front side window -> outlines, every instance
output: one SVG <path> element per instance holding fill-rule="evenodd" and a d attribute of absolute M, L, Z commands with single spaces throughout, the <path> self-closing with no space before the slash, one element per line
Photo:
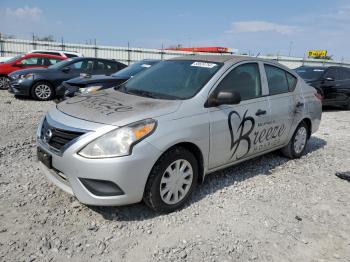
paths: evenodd
<path fill-rule="evenodd" d="M 271 95 L 275 95 L 289 92 L 290 88 L 288 87 L 290 86 L 287 79 L 287 72 L 284 70 L 274 66 L 268 65 L 264 65 L 268 83 L 269 90 L 269 94 Z M 293 84 L 292 80 L 290 84 Z"/>
<path fill-rule="evenodd" d="M 339 80 L 340 77 L 337 69 L 335 68 L 329 68 L 326 72 L 324 76 L 325 80 L 327 78 L 335 79 L 333 80 Z"/>
<path fill-rule="evenodd" d="M 227 75 L 225 77 L 220 83 L 217 88 L 216 92 L 225 91 L 234 91 L 240 93 L 242 100 L 247 100 L 260 97 L 262 93 L 260 74 L 259 67 L 257 63 L 250 63 L 244 64 L 239 66 L 235 68 Z"/>
<path fill-rule="evenodd" d="M 199 92 L 208 81 L 212 78 L 222 65 L 221 63 L 199 61 L 187 60 L 166 60 L 168 61 L 163 61 L 139 73 L 124 84 L 121 85 L 119 90 L 122 92 L 127 92 L 142 96 L 147 96 L 156 98 L 171 99 L 178 99 L 182 100 L 191 98 Z"/>
<path fill-rule="evenodd" d="M 83 60 L 72 64 L 71 67 L 73 69 L 81 71 L 91 71 L 93 70 L 94 62 L 95 61 L 89 60 Z"/>
<path fill-rule="evenodd" d="M 26 58 L 21 61 L 21 63 L 25 66 L 44 66 L 45 64 L 45 58 L 41 57 L 29 57 L 31 58 Z"/>

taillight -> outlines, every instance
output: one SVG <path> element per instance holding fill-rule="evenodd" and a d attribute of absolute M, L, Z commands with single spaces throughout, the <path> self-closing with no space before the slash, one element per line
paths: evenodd
<path fill-rule="evenodd" d="M 324 100 L 323 99 L 322 95 L 317 92 L 313 94 L 315 95 L 315 97 L 320 101 Z"/>

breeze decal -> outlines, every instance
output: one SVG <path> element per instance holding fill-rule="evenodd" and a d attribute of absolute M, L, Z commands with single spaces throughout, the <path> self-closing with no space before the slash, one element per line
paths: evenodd
<path fill-rule="evenodd" d="M 231 111 L 228 116 L 228 125 L 230 133 L 231 142 L 230 149 L 231 153 L 230 160 L 232 160 L 235 156 L 235 161 L 243 158 L 249 154 L 249 152 L 253 153 L 265 150 L 276 146 L 281 143 L 280 139 L 285 132 L 286 128 L 284 124 L 279 125 L 274 121 L 265 122 L 256 124 L 255 119 L 251 116 L 247 116 L 248 110 L 246 110 L 242 118 L 237 111 Z M 235 132 L 232 123 L 233 117 L 237 117 L 240 122 Z M 241 152 L 241 155 L 238 155 L 238 152 Z M 242 148 L 242 151 L 237 149 Z M 248 129 L 244 128 L 248 126 Z M 244 145 L 243 149 L 241 145 Z"/>
<path fill-rule="evenodd" d="M 76 98 L 68 100 L 65 104 L 80 104 L 87 108 L 92 109 L 99 111 L 99 113 L 106 115 L 110 115 L 119 112 L 125 112 L 132 111 L 133 107 L 122 104 L 120 100 L 118 98 L 111 96 L 107 93 L 101 93 L 97 94 L 91 94 L 81 95 Z"/>
<path fill-rule="evenodd" d="M 238 112 L 234 111 L 231 111 L 228 116 L 228 124 L 230 132 L 231 140 L 231 150 L 232 154 L 230 158 L 231 159 L 234 157 L 241 143 L 241 142 L 246 141 L 247 143 L 247 147 L 246 151 L 243 155 L 236 157 L 236 159 L 240 159 L 244 157 L 249 153 L 251 146 L 251 141 L 249 136 L 252 132 L 253 131 L 255 126 L 255 122 L 254 118 L 250 116 L 246 116 L 248 110 L 246 110 L 242 118 L 241 117 Z M 236 131 L 239 135 L 236 141 L 234 135 L 232 124 L 232 119 L 230 118 L 235 115 L 239 118 L 240 122 L 240 123 Z M 244 128 L 247 122 L 251 122 L 251 126 L 249 130 L 244 133 Z"/>

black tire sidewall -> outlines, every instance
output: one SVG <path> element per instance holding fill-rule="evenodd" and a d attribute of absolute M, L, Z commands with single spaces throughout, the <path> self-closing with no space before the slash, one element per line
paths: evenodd
<path fill-rule="evenodd" d="M 159 212 L 163 212 L 168 213 L 176 210 L 183 206 L 189 199 L 197 184 L 198 178 L 198 164 L 196 159 L 194 155 L 189 151 L 183 148 L 175 148 L 165 153 L 157 162 L 153 168 L 147 183 L 145 192 L 146 202 L 150 207 Z M 170 164 L 179 159 L 183 159 L 188 161 L 191 164 L 193 172 L 193 178 L 192 182 L 191 187 L 187 194 L 179 203 L 172 205 L 167 204 L 161 199 L 160 192 L 160 183 L 163 175 L 166 169 Z"/>
<path fill-rule="evenodd" d="M 298 131 L 301 127 L 304 127 L 306 129 L 307 135 L 309 131 L 308 128 L 308 127 L 304 121 L 298 125 L 298 126 L 293 135 L 290 146 L 291 146 L 290 150 L 294 158 L 299 158 L 304 154 L 306 147 L 308 139 L 308 134 L 307 136 L 305 144 L 303 149 L 300 153 L 296 153 L 295 150 L 294 145 L 295 141 L 295 137 Z"/>
<path fill-rule="evenodd" d="M 39 83 L 35 83 L 31 89 L 31 94 L 34 99 L 41 101 L 47 101 L 53 99 L 54 95 L 54 89 L 51 84 L 50 84 L 46 82 L 37 82 Z M 50 88 L 51 92 L 51 94 L 48 98 L 44 99 L 39 98 L 35 93 L 35 90 L 37 86 L 42 85 L 42 84 L 46 85 Z"/>

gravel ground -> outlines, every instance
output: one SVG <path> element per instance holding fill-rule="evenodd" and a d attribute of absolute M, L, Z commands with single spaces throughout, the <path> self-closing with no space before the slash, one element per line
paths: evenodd
<path fill-rule="evenodd" d="M 167 215 L 155 214 L 143 204 L 115 208 L 111 207 L 98 208 L 85 206 L 50 183 L 37 167 L 35 152 L 35 130 L 40 117 L 55 103 L 34 101 L 27 99 L 17 99 L 2 90 L 0 99 L 0 261 L 62 261 L 68 259 L 72 261 L 287 261 L 350 261 L 350 183 L 334 176 L 335 172 L 350 170 L 350 111 L 324 111 L 321 129 L 310 139 L 306 154 L 300 160 L 289 161 L 275 152 L 208 176 L 205 182 L 195 193 L 191 201 L 183 210 Z"/>

